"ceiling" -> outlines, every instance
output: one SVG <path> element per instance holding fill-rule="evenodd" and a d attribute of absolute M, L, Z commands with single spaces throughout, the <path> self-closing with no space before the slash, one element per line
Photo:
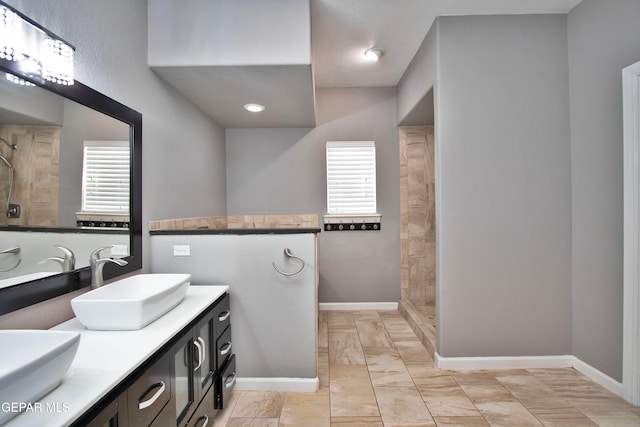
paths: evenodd
<path fill-rule="evenodd" d="M 312 42 L 312 60 L 315 77 L 315 86 L 319 88 L 328 87 L 396 86 L 416 53 L 436 17 L 441 16 L 521 14 L 566 14 L 583 0 L 353 0 L 311 0 Z M 384 55 L 378 63 L 367 61 L 362 52 L 373 45 L 384 50 Z"/>
<path fill-rule="evenodd" d="M 566 14 L 583 0 L 309 0 L 311 19 L 311 64 L 286 65 L 282 63 L 260 65 L 220 66 L 174 66 L 159 64 L 151 65 L 154 70 L 224 128 L 291 127 L 315 127 L 315 89 L 333 87 L 396 87 L 437 16 L 521 14 Z M 424 105 L 418 105 L 416 118 L 409 118 L 409 122 L 422 121 L 421 117 L 433 116 L 432 94 L 423 100 Z M 385 55 L 377 62 L 367 61 L 363 54 L 364 50 L 373 46 L 383 49 Z M 256 102 L 267 106 L 265 112 L 257 114 L 244 111 L 241 106 L 249 102 Z M 293 0 L 280 0 L 283 7 Z M 166 22 L 159 22 L 162 29 L 167 27 Z M 253 2 L 262 0 L 247 0 L 246 7 Z M 283 50 L 280 44 L 274 51 Z M 272 26 L 279 23 L 269 22 Z"/>

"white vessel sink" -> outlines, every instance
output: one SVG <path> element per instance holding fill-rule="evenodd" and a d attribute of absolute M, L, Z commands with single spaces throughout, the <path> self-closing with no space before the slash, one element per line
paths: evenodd
<path fill-rule="evenodd" d="M 191 274 L 141 274 L 123 279 L 88 292 L 71 300 L 71 306 L 77 318 L 86 328 L 94 330 L 136 330 L 144 327 L 169 311 L 180 303 L 183 299 L 190 283 Z"/>
<path fill-rule="evenodd" d="M 59 385 L 61 380 L 69 368 L 78 348 L 80 340 L 80 334 L 76 332 L 45 330 L 0 330 L 0 387 L 0 402 L 16 402 L 25 404 L 36 401 Z M 18 409 L 12 407 L 7 410 L 0 411 L 0 425 L 17 414 Z"/>

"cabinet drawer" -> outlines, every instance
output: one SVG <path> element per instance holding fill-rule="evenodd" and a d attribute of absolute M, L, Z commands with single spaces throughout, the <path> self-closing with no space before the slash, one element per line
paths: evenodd
<path fill-rule="evenodd" d="M 229 325 L 223 333 L 219 337 L 216 342 L 216 371 L 217 373 L 232 353 L 231 325 Z"/>
<path fill-rule="evenodd" d="M 220 335 L 230 324 L 231 320 L 230 303 L 230 299 L 229 294 L 226 294 L 221 301 L 217 304 L 213 310 L 214 328 L 214 340 L 216 340 Z"/>
<path fill-rule="evenodd" d="M 129 424 L 137 426 L 148 426 L 160 412 L 170 399 L 171 391 L 171 384 L 170 380 L 171 374 L 171 359 L 165 356 L 153 365 L 138 379 L 130 386 L 127 392 L 127 403 Z"/>
<path fill-rule="evenodd" d="M 189 427 L 203 427 L 207 426 L 211 427 L 213 424 L 213 420 L 217 412 L 217 411 L 214 407 L 214 386 L 211 386 L 201 401 L 199 405 L 193 414 L 185 425 Z"/>
<path fill-rule="evenodd" d="M 228 401 L 231 391 L 235 388 L 236 378 L 236 370 L 235 355 L 231 355 L 228 361 L 215 380 L 216 395 L 215 406 L 216 409 L 223 409 Z"/>

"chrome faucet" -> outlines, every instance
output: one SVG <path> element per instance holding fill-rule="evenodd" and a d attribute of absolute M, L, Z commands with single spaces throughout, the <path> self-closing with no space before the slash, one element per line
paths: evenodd
<path fill-rule="evenodd" d="M 104 266 L 107 262 L 112 262 L 120 266 L 128 265 L 128 262 L 123 259 L 115 258 L 108 257 L 100 258 L 100 252 L 104 250 L 112 248 L 114 246 L 106 246 L 97 249 L 91 252 L 90 256 L 91 278 L 90 288 L 95 289 L 103 285 L 103 275 L 102 271 Z"/>
<path fill-rule="evenodd" d="M 64 253 L 64 257 L 51 257 L 44 260 L 39 263 L 41 264 L 49 260 L 57 262 L 61 265 L 63 272 L 69 272 L 75 270 L 75 257 L 73 252 L 69 249 L 63 246 L 55 245 L 55 247 L 59 249 Z"/>

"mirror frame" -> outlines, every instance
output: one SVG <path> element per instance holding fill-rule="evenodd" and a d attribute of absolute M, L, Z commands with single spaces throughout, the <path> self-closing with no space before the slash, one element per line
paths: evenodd
<path fill-rule="evenodd" d="M 74 79 L 74 85 L 68 86 L 33 79 L 24 75 L 13 61 L 0 59 L 0 70 L 3 74 L 8 72 L 31 82 L 44 89 L 76 102 L 96 111 L 100 112 L 129 125 L 130 129 L 131 158 L 130 195 L 130 222 L 129 226 L 130 244 L 130 256 L 123 258 L 129 263 L 121 267 L 111 263 L 104 264 L 103 274 L 105 281 L 142 269 L 142 114 L 83 84 Z M 0 289 L 0 315 L 14 311 L 82 288 L 90 284 L 90 267 L 83 267 L 73 271 L 19 284 L 9 287 Z"/>

